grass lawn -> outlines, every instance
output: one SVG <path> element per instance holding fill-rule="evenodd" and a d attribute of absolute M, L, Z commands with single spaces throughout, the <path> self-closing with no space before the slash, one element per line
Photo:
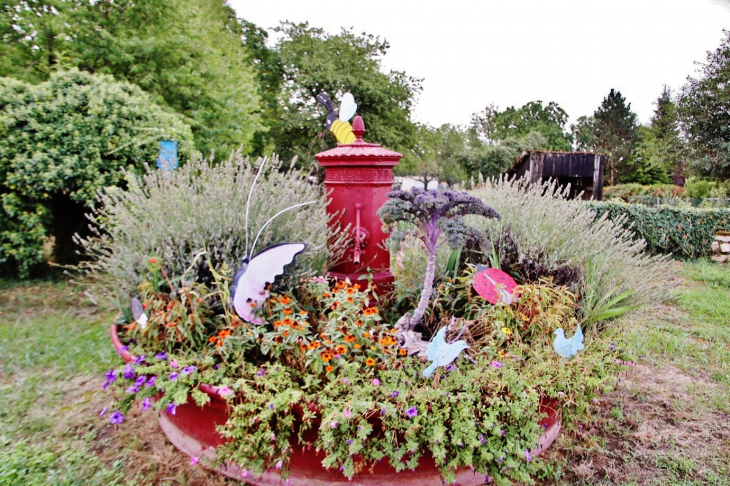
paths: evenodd
<path fill-rule="evenodd" d="M 93 305 L 81 290 L 65 283 L 39 282 L 0 282 L 0 485 L 226 484 L 230 481 L 191 464 L 189 458 L 173 449 L 160 431 L 153 412 L 130 411 L 124 424 L 112 427 L 99 411 L 110 402 L 109 394 L 101 390 L 104 372 L 120 362 L 108 339 L 108 325 L 115 312 L 113 308 Z M 676 302 L 635 313 L 623 321 L 626 332 L 641 358 L 637 366 L 623 375 L 616 390 L 602 398 L 602 413 L 593 421 L 564 432 L 546 456 L 547 476 L 540 484 L 730 485 L 730 268 L 701 262 L 685 264 Z"/>

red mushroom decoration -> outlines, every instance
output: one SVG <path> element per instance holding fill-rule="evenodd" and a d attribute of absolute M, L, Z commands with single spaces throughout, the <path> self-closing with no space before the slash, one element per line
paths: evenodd
<path fill-rule="evenodd" d="M 519 297 L 519 293 L 515 293 L 515 289 L 517 285 L 514 279 L 505 272 L 495 268 L 478 267 L 474 280 L 473 287 L 479 295 L 492 304 L 496 304 L 499 302 L 510 305 Z"/>

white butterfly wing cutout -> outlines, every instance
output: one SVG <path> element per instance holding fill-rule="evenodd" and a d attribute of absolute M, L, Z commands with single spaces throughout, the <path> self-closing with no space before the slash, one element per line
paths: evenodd
<path fill-rule="evenodd" d="M 233 306 L 236 312 L 242 319 L 255 324 L 262 324 L 266 321 L 261 317 L 254 315 L 260 303 L 268 297 L 267 284 L 273 283 L 277 277 L 283 274 L 286 266 L 294 262 L 295 257 L 306 249 L 307 245 L 303 243 L 285 243 L 271 246 L 261 251 L 251 258 L 248 262 L 244 262 L 235 275 L 232 287 L 232 296 Z"/>
<path fill-rule="evenodd" d="M 357 104 L 355 103 L 354 96 L 350 92 L 346 92 L 343 96 L 340 103 L 339 114 L 339 119 L 342 123 L 349 121 L 353 117 L 356 112 L 357 108 Z"/>

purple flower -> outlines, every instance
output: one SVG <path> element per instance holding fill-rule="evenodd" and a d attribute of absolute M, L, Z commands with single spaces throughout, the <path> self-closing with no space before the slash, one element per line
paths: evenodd
<path fill-rule="evenodd" d="M 563 392 L 558 392 L 557 395 L 561 397 L 565 395 L 564 394 Z"/>
<path fill-rule="evenodd" d="M 139 387 L 145 384 L 147 380 L 147 377 L 144 375 L 140 375 L 135 381 L 135 386 Z"/>
<path fill-rule="evenodd" d="M 457 366 L 452 363 L 450 363 L 445 367 L 445 371 L 448 372 L 454 371 L 458 369 Z"/>
<path fill-rule="evenodd" d="M 416 418 L 415 417 L 418 415 L 418 411 L 416 407 L 415 406 L 405 411 L 406 416 L 410 419 Z"/>
<path fill-rule="evenodd" d="M 480 441 L 482 444 L 486 444 L 486 439 L 485 439 L 483 434 L 480 434 Z"/>
<path fill-rule="evenodd" d="M 379 386 L 381 383 L 379 379 L 377 378 L 375 378 L 372 380 L 372 384 L 375 386 Z"/>
<path fill-rule="evenodd" d="M 594 404 L 598 404 L 598 400 L 597 398 L 593 398 L 593 400 L 592 400 Z"/>
<path fill-rule="evenodd" d="M 490 476 L 488 474 L 486 475 L 485 476 L 484 482 L 488 484 L 489 482 L 490 484 L 492 480 Z"/>
<path fill-rule="evenodd" d="M 120 356 L 123 352 L 128 351 L 129 347 L 125 345 L 125 346 L 120 347 L 119 351 L 118 349 L 118 354 L 120 354 Z"/>
<path fill-rule="evenodd" d="M 179 375 L 177 372 L 172 372 L 171 374 L 170 372 L 169 379 L 171 381 L 173 381 L 177 379 Z"/>
<path fill-rule="evenodd" d="M 386 415 L 386 408 L 384 405 L 381 409 L 381 415 Z"/>
<path fill-rule="evenodd" d="M 348 439 L 347 442 L 348 445 L 352 445 L 353 441 L 352 439 Z"/>
<path fill-rule="evenodd" d="M 167 360 L 168 357 L 166 352 L 160 352 L 155 355 L 155 358 L 159 360 Z"/>
<path fill-rule="evenodd" d="M 194 456 L 191 456 L 191 459 L 190 463 L 193 467 L 194 466 L 198 464 L 199 458 Z"/>
<path fill-rule="evenodd" d="M 110 419 L 110 423 L 115 424 L 121 424 L 124 420 L 125 416 L 118 411 L 116 411 L 111 414 Z"/>
<path fill-rule="evenodd" d="M 229 395 L 233 393 L 233 392 L 229 387 L 225 386 L 222 386 L 217 389 L 219 395 L 224 396 L 224 397 Z"/>
<path fill-rule="evenodd" d="M 350 383 L 349 379 L 345 378 L 342 381 L 343 384 L 349 385 Z"/>
<path fill-rule="evenodd" d="M 105 378 L 107 382 L 113 382 L 117 379 L 116 370 L 111 369 L 105 374 Z"/>
<path fill-rule="evenodd" d="M 151 404 L 150 399 L 151 398 L 147 397 L 143 400 L 142 405 L 142 410 L 143 412 L 147 411 L 150 408 Z"/>
<path fill-rule="evenodd" d="M 271 403 L 270 402 L 269 407 L 270 410 L 274 410 L 274 405 L 275 404 Z"/>
<path fill-rule="evenodd" d="M 532 460 L 532 456 L 530 454 L 529 449 L 525 451 L 525 455 L 527 462 L 530 462 Z"/>
<path fill-rule="evenodd" d="M 177 406 L 175 403 L 171 403 L 169 404 L 168 404 L 166 409 L 169 414 L 175 415 Z"/>
<path fill-rule="evenodd" d="M 351 411 L 347 409 L 345 409 L 344 412 L 344 414 L 346 418 L 350 418 L 351 416 Z"/>
<path fill-rule="evenodd" d="M 276 463 L 275 468 L 277 469 L 281 469 L 283 465 L 283 460 L 280 460 Z"/>
<path fill-rule="evenodd" d="M 635 365 L 636 364 L 630 361 L 625 361 L 624 364 L 629 366 L 634 367 Z"/>
<path fill-rule="evenodd" d="M 134 369 L 131 363 L 127 363 L 124 369 L 123 376 L 126 379 L 130 379 L 134 378 Z"/>
<path fill-rule="evenodd" d="M 506 431 L 505 430 L 501 430 L 501 435 L 504 436 L 506 435 Z"/>
<path fill-rule="evenodd" d="M 177 361 L 174 360 L 170 362 L 170 366 L 173 368 L 177 368 L 178 366 L 178 365 Z"/>
<path fill-rule="evenodd" d="M 612 342 L 610 346 L 610 350 L 613 351 L 615 350 L 615 344 Z"/>
<path fill-rule="evenodd" d="M 501 455 L 498 459 L 498 463 L 502 464 L 501 463 L 503 462 L 503 458 Z"/>
<path fill-rule="evenodd" d="M 192 365 L 182 369 L 182 373 L 187 374 L 191 374 L 196 371 L 197 367 Z"/>
<path fill-rule="evenodd" d="M 139 387 L 136 385 L 132 385 L 125 390 L 126 393 L 131 394 L 135 394 L 140 392 Z"/>
<path fill-rule="evenodd" d="M 151 376 L 147 381 L 145 384 L 146 389 L 147 388 L 156 386 L 155 382 L 156 378 L 156 376 Z"/>
<path fill-rule="evenodd" d="M 393 391 L 391 395 L 392 398 L 397 398 L 399 396 L 399 392 L 397 391 Z"/>
<path fill-rule="evenodd" d="M 261 377 L 262 376 L 266 374 L 266 372 L 265 368 L 261 368 L 257 373 L 257 376 Z"/>
<path fill-rule="evenodd" d="M 503 366 L 504 365 L 500 362 L 496 360 L 494 360 L 489 364 L 496 369 L 497 369 Z"/>
<path fill-rule="evenodd" d="M 137 366 L 138 365 L 142 364 L 145 360 L 146 356 L 144 355 L 139 355 L 141 356 L 137 356 L 134 358 L 134 362 Z"/>
<path fill-rule="evenodd" d="M 338 422 L 337 421 L 333 421 L 330 423 L 330 427 L 333 429 L 337 428 L 338 424 Z"/>
<path fill-rule="evenodd" d="M 320 283 L 326 283 L 327 281 L 327 279 L 326 278 L 322 276 L 319 276 L 315 278 L 315 282 Z"/>
<path fill-rule="evenodd" d="M 247 469 L 243 469 L 241 473 L 241 477 L 245 478 L 246 477 L 248 476 L 248 472 Z"/>
<path fill-rule="evenodd" d="M 108 407 L 103 407 L 100 413 L 100 416 L 102 416 L 108 411 Z"/>

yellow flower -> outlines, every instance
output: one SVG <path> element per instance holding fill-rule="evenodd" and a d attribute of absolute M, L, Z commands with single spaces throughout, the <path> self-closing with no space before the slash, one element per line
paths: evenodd
<path fill-rule="evenodd" d="M 506 327 L 502 327 L 501 331 L 508 336 L 512 334 L 512 332 L 510 328 Z"/>

